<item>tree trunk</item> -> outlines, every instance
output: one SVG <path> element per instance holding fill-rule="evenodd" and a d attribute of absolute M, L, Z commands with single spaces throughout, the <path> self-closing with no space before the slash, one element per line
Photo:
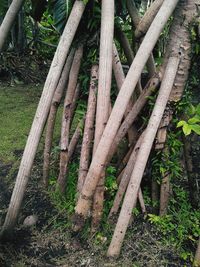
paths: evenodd
<path fill-rule="evenodd" d="M 119 209 L 120 205 L 121 202 L 125 192 L 131 176 L 132 170 L 133 172 L 134 165 L 136 161 L 137 155 L 140 148 L 141 144 L 143 140 L 144 132 L 143 132 L 137 142 L 134 148 L 129 160 L 125 169 L 119 185 L 117 193 L 116 193 L 112 208 L 111 209 L 109 215 L 109 217 L 111 217 L 117 213 Z"/>
<path fill-rule="evenodd" d="M 180 100 L 182 96 L 188 76 L 191 61 L 190 57 L 191 49 L 191 41 L 190 37 L 189 26 L 191 22 L 195 17 L 197 15 L 197 11 L 195 1 L 191 0 L 182 0 L 175 11 L 174 20 L 171 26 L 169 40 L 165 57 L 164 62 L 167 62 L 168 57 L 171 53 L 176 54 L 181 53 L 181 58 L 179 66 L 172 91 L 169 98 L 171 102 L 176 102 Z M 169 173 L 165 173 L 161 186 L 160 203 L 160 215 L 166 214 L 170 193 Z M 158 132 L 158 144 L 156 144 L 156 148 L 163 148 L 166 138 L 167 132 L 167 128 L 172 118 L 172 114 L 174 107 L 169 105 L 167 112 L 168 113 L 163 119 L 163 126 Z"/>
<path fill-rule="evenodd" d="M 112 61 L 113 70 L 115 78 L 117 84 L 118 90 L 120 90 L 125 79 L 124 71 L 123 70 L 119 55 L 117 49 L 114 42 L 113 44 L 113 63 Z M 136 129 L 130 127 L 128 132 L 129 146 L 134 141 L 137 135 Z M 124 116 L 127 116 L 128 114 L 131 110 L 133 106 L 133 102 L 131 98 L 126 109 Z"/>
<path fill-rule="evenodd" d="M 191 61 L 191 41 L 190 32 L 189 28 L 191 23 L 197 15 L 197 11 L 196 4 L 194 0 L 181 0 L 175 12 L 173 22 L 170 31 L 169 41 L 167 46 L 166 53 L 164 60 L 164 64 L 166 64 L 169 56 L 172 53 L 181 53 L 181 59 L 175 82 L 169 100 L 173 102 L 177 102 L 181 99 L 185 86 L 185 84 L 188 79 L 188 75 L 190 67 Z M 196 1 L 197 3 L 200 1 Z"/>
<path fill-rule="evenodd" d="M 71 116 L 71 109 L 74 96 L 76 88 L 76 86 L 81 86 L 77 84 L 77 83 L 81 62 L 83 54 L 83 47 L 81 44 L 77 50 L 74 57 L 71 68 L 69 76 L 69 81 L 64 102 L 64 106 L 62 119 L 61 136 L 60 147 L 61 145 L 60 160 L 60 169 L 59 176 L 57 182 L 58 187 L 63 194 L 65 192 L 66 180 L 66 176 L 68 157 L 69 157 L 68 152 L 69 141 L 70 125 L 72 117 Z"/>
<path fill-rule="evenodd" d="M 180 60 L 178 55 L 177 57 L 170 57 L 168 62 L 161 86 L 154 108 L 152 113 L 147 127 L 145 133 L 137 158 L 131 177 L 126 193 L 121 210 L 117 224 L 108 251 L 107 255 L 112 257 L 119 256 L 120 251 L 124 238 L 128 225 L 132 212 L 132 210 L 136 202 L 138 192 L 142 178 L 146 165 L 153 143 L 157 131 L 161 120 L 174 82 Z"/>
<path fill-rule="evenodd" d="M 162 216 L 166 215 L 167 213 L 168 206 L 170 194 L 170 175 L 169 173 L 165 173 L 165 174 L 162 178 L 161 188 L 160 193 L 160 208 L 159 215 Z"/>
<path fill-rule="evenodd" d="M 157 133 L 155 146 L 155 150 L 161 150 L 165 156 L 166 155 L 167 155 L 168 148 L 166 147 L 167 129 L 172 118 L 172 113 L 170 109 L 170 107 L 167 107 L 165 111 L 162 119 Z M 167 214 L 167 210 L 169 201 L 170 193 L 170 174 L 169 172 L 161 175 L 162 183 L 161 181 L 160 192 L 160 206 L 159 215 L 162 216 Z M 157 182 L 153 178 L 152 183 L 152 194 L 152 201 L 156 202 L 157 204 L 159 201 L 159 196 L 158 191 L 159 187 Z"/>
<path fill-rule="evenodd" d="M 155 78 L 152 78 L 149 82 L 147 86 L 143 91 L 133 106 L 131 110 L 125 119 L 122 123 L 120 127 L 117 132 L 116 136 L 115 136 L 107 156 L 107 162 L 111 162 L 110 161 L 116 150 L 120 142 L 124 137 L 131 126 L 137 117 L 148 100 L 148 95 L 149 97 L 152 93 L 158 86 L 160 82 L 161 72 L 159 75 L 155 75 Z"/>
<path fill-rule="evenodd" d="M 73 121 L 75 113 L 78 103 L 78 99 L 80 94 L 80 88 L 81 90 L 80 85 L 81 84 L 77 84 L 74 94 L 71 106 L 71 115 L 70 124 L 70 129 L 72 124 L 73 124 Z"/>
<path fill-rule="evenodd" d="M 199 237 L 198 246 L 196 252 L 194 261 L 193 266 L 196 267 L 200 267 L 200 239 Z"/>
<path fill-rule="evenodd" d="M 122 30 L 121 28 L 117 27 L 116 30 L 116 34 L 118 41 L 119 39 L 120 45 L 121 45 L 123 49 L 129 65 L 130 67 L 134 59 L 134 56 L 133 51 L 129 43 L 129 41 L 125 34 Z M 141 93 L 142 89 L 141 82 L 139 78 L 137 85 L 136 86 L 136 91 L 138 95 Z M 137 97 L 135 96 L 134 96 L 135 98 Z"/>
<path fill-rule="evenodd" d="M 79 140 L 81 135 L 82 130 L 82 126 L 84 123 L 84 118 L 83 120 L 79 122 L 69 144 L 68 149 L 67 158 L 66 156 L 65 165 L 66 171 L 65 176 L 67 176 L 68 171 L 68 167 L 74 153 Z M 64 185 L 64 189 L 62 189 L 60 184 L 57 183 L 57 187 L 60 192 L 63 193 L 65 192 L 66 185 L 67 181 L 67 177 L 65 177 Z"/>
<path fill-rule="evenodd" d="M 135 36 L 137 39 L 143 36 L 144 36 L 151 24 L 154 18 L 158 12 L 160 8 L 164 1 L 165 0 L 155 0 L 147 10 L 145 14 L 138 24 L 136 29 L 135 32 Z"/>
<path fill-rule="evenodd" d="M 68 160 L 67 165 L 71 159 L 73 155 L 79 140 L 80 139 L 82 126 L 84 123 L 85 119 L 84 119 L 82 120 L 78 123 L 78 124 L 72 137 L 69 144 Z"/>
<path fill-rule="evenodd" d="M 132 21 L 133 27 L 133 28 L 137 28 L 139 24 L 140 24 L 143 19 L 144 21 L 144 17 L 141 19 L 138 11 L 133 1 L 131 0 L 127 0 L 127 8 Z M 151 53 L 146 65 L 147 67 L 148 73 L 149 78 L 153 77 L 154 73 L 155 75 L 156 69 L 153 54 L 154 53 Z M 133 39 L 135 40 L 135 32 L 133 35 Z M 137 45 L 135 43 L 134 47 L 136 48 Z M 151 22 L 155 16 L 153 16 Z M 150 23 L 147 29 L 147 31 L 150 25 Z"/>
<path fill-rule="evenodd" d="M 39 142 L 49 111 L 53 96 L 59 80 L 67 55 L 75 34 L 84 10 L 86 5 L 81 1 L 76 1 L 73 7 L 64 30 L 51 65 L 51 67 L 45 83 L 43 91 L 36 113 L 30 132 L 21 162 L 17 178 L 11 199 L 7 214 L 1 234 L 2 237 L 5 237 L 7 233 L 11 232 L 13 228 L 16 223 L 19 212 L 29 177 Z"/>
<path fill-rule="evenodd" d="M 97 91 L 98 71 L 98 65 L 93 65 L 91 71 L 91 75 L 90 86 L 89 91 L 88 104 L 85 123 L 84 132 L 81 151 L 80 161 L 79 172 L 78 183 L 78 187 L 77 189 L 80 194 L 81 191 L 88 171 L 90 160 L 90 156 L 92 149 L 93 144 L 94 126 L 95 115 L 96 107 L 96 95 Z"/>
<path fill-rule="evenodd" d="M 2 51 L 3 47 L 3 46 L 10 31 L 13 25 L 19 11 L 24 1 L 25 0 L 13 0 L 5 16 L 3 21 L 0 26 L 0 52 Z"/>
<path fill-rule="evenodd" d="M 100 52 L 99 71 L 98 94 L 97 99 L 96 122 L 95 132 L 94 147 L 95 152 L 98 145 L 110 114 L 110 95 L 112 76 L 112 51 L 113 45 L 114 23 L 114 6 L 115 8 L 114 0 L 106 1 L 108 0 L 102 0 L 101 30 L 100 43 Z M 101 219 L 103 210 L 104 190 L 104 186 L 105 172 L 101 172 L 101 178 L 97 186 L 94 196 L 92 219 L 92 230 L 95 231 L 99 224 Z"/>
<path fill-rule="evenodd" d="M 48 185 L 49 168 L 50 164 L 50 157 L 52 144 L 55 121 L 57 112 L 63 93 L 65 87 L 66 87 L 72 62 L 74 55 L 74 49 L 72 49 L 67 59 L 64 67 L 57 87 L 53 97 L 47 123 L 46 131 L 45 144 L 44 152 L 43 173 L 43 182 L 46 188 Z"/>
<path fill-rule="evenodd" d="M 127 3 L 126 3 L 129 14 L 131 18 L 132 22 L 136 28 L 137 26 L 138 25 L 140 21 L 140 17 L 137 11 L 137 9 L 135 5 L 134 1 L 130 0 L 127 0 Z"/>
<path fill-rule="evenodd" d="M 178 1 L 179 0 L 165 0 L 163 5 L 156 16 L 147 33 L 139 49 L 128 73 L 120 91 L 116 100 L 111 114 L 103 134 L 96 151 L 92 161 L 80 196 L 79 197 L 75 210 L 76 211 L 74 219 L 75 224 L 74 226 L 74 230 L 80 229 L 83 225 L 83 223 L 87 216 L 90 206 L 91 200 L 93 195 L 100 176 L 104 167 L 108 153 L 114 137 L 119 127 L 128 103 L 143 69 L 145 64 L 149 57 L 149 55 L 158 39 L 161 32 L 165 24 L 172 13 Z"/>

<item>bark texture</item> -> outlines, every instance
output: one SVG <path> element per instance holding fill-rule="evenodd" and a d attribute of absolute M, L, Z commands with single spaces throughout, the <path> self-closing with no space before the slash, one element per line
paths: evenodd
<path fill-rule="evenodd" d="M 145 105 L 148 100 L 148 96 L 150 96 L 155 90 L 158 86 L 160 82 L 161 76 L 163 74 L 159 73 L 158 75 L 156 74 L 148 83 L 146 87 L 141 94 L 126 117 L 119 128 L 110 148 L 107 158 L 107 162 L 109 162 L 116 151 L 117 147 L 121 141 L 127 133 L 128 129 L 130 129 L 131 126 Z"/>
<path fill-rule="evenodd" d="M 3 47 L 3 46 L 10 31 L 13 25 L 19 11 L 24 1 L 25 0 L 13 0 L 5 16 L 3 21 L 0 26 L 0 52 L 2 51 Z"/>
<path fill-rule="evenodd" d="M 155 137 L 167 103 L 173 84 L 176 74 L 178 67 L 179 61 L 179 57 L 171 57 L 169 59 L 158 96 L 152 113 L 147 127 L 145 133 L 137 158 L 131 177 L 126 193 L 121 210 L 117 224 L 109 247 L 107 255 L 111 257 L 118 257 L 119 255 L 124 238 L 132 212 L 132 210 L 136 202 L 138 192 L 142 178 L 146 165 L 153 143 Z"/>
<path fill-rule="evenodd" d="M 132 94 L 146 62 L 148 59 L 149 55 L 158 39 L 161 32 L 170 15 L 171 15 L 178 1 L 179 0 L 165 0 L 165 1 L 154 20 L 149 29 L 139 49 L 128 73 L 120 91 L 114 105 L 113 109 L 94 156 L 92 161 L 80 196 L 79 197 L 75 210 L 74 224 L 74 230 L 79 230 L 83 225 L 83 223 L 87 216 L 90 206 L 91 200 L 103 169 L 105 164 L 108 153 L 114 137 L 119 127 L 126 108 Z"/>
<path fill-rule="evenodd" d="M 112 208 L 111 209 L 109 214 L 109 218 L 110 217 L 114 216 L 118 212 L 120 205 L 121 202 L 125 192 L 131 176 L 131 174 L 133 170 L 137 155 L 138 152 L 140 147 L 143 140 L 144 133 L 143 133 L 138 140 L 134 148 L 129 160 L 125 169 L 119 185 L 117 193 L 116 193 Z"/>
<path fill-rule="evenodd" d="M 14 189 L 12 195 L 8 210 L 1 234 L 1 236 L 5 237 L 7 233 L 11 232 L 13 228 L 17 221 L 17 219 L 28 181 L 31 170 L 39 142 L 50 108 L 51 102 L 61 74 L 67 55 L 75 34 L 81 18 L 85 8 L 84 2 L 80 1 L 75 1 L 73 8 L 69 17 L 58 46 L 53 60 L 51 66 L 50 70 L 45 83 L 43 91 L 36 113 L 29 135 L 24 152 L 21 162 Z"/>
<path fill-rule="evenodd" d="M 43 173 L 43 182 L 46 188 L 48 185 L 48 181 L 50 162 L 50 157 L 52 144 L 54 128 L 57 111 L 63 94 L 64 88 L 66 87 L 70 70 L 74 54 L 74 48 L 70 53 L 66 61 L 64 68 L 63 68 L 61 76 L 52 101 L 50 110 L 47 123 L 46 130 L 45 145 L 44 152 Z"/>
<path fill-rule="evenodd" d="M 195 267 L 199 267 L 200 265 L 200 239 L 199 237 L 198 245 L 195 255 L 194 263 L 193 266 Z"/>
<path fill-rule="evenodd" d="M 113 46 L 114 24 L 114 9 L 115 5 L 114 0 L 106 1 L 108 0 L 102 0 L 101 30 L 100 41 L 100 50 L 99 71 L 98 94 L 97 99 L 96 122 L 95 132 L 94 147 L 95 152 L 98 145 L 105 127 L 110 114 L 110 94 L 112 78 L 112 50 Z M 92 230 L 95 231 L 99 224 L 101 219 L 103 210 L 104 190 L 104 184 L 105 174 L 103 171 L 101 174 L 101 178 L 98 183 L 96 189 L 94 196 L 93 202 L 92 225 Z"/>
<path fill-rule="evenodd" d="M 140 38 L 140 37 L 144 36 L 151 24 L 154 18 L 158 12 L 160 8 L 164 1 L 165 0 L 155 0 L 147 10 L 145 14 L 141 20 L 139 22 L 135 31 L 135 36 L 136 38 Z"/>
<path fill-rule="evenodd" d="M 70 126 L 72 119 L 72 106 L 74 95 L 76 90 L 76 86 L 80 86 L 81 85 L 77 84 L 80 67 L 83 54 L 83 46 L 80 46 L 75 53 L 75 55 L 72 64 L 69 76 L 69 81 L 65 99 L 64 102 L 64 106 L 62 119 L 61 136 L 60 147 L 61 145 L 60 160 L 60 169 L 59 176 L 57 182 L 58 187 L 59 187 L 61 192 L 64 193 L 66 184 L 66 176 L 68 157 L 69 157 L 68 152 L 69 140 Z"/>
<path fill-rule="evenodd" d="M 91 157 L 92 148 L 93 144 L 94 129 L 94 125 L 96 106 L 96 95 L 97 91 L 98 73 L 98 65 L 94 65 L 91 70 L 91 76 L 89 92 L 88 103 L 84 130 L 83 139 L 80 158 L 79 174 L 78 181 L 78 188 L 77 188 L 79 193 L 81 192 L 88 170 Z"/>

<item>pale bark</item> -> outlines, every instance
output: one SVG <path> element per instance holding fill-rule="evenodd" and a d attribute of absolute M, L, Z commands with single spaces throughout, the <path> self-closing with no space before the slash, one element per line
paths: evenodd
<path fill-rule="evenodd" d="M 97 90 L 98 72 L 98 65 L 93 65 L 91 71 L 91 76 L 89 92 L 87 111 L 86 115 L 84 131 L 82 145 L 80 158 L 79 173 L 77 191 L 80 193 L 82 189 L 88 170 L 90 161 L 90 155 L 92 151 L 93 142 L 94 130 L 94 123 L 96 107 L 96 94 Z"/>
<path fill-rule="evenodd" d="M 73 124 L 73 121 L 75 113 L 76 107 L 77 109 L 78 101 L 79 97 L 81 88 L 80 84 L 77 84 L 74 94 L 71 106 L 71 113 L 70 126 L 71 129 L 71 125 Z"/>
<path fill-rule="evenodd" d="M 132 210 L 136 202 L 138 192 L 142 178 L 149 156 L 155 137 L 167 103 L 175 78 L 180 60 L 178 54 L 177 57 L 170 57 L 168 62 L 159 93 L 153 110 L 147 127 L 143 139 L 143 141 L 140 147 L 135 164 L 123 203 L 117 224 L 107 253 L 108 256 L 115 257 L 119 256 L 120 251 L 124 238 L 128 225 L 132 212 Z"/>
<path fill-rule="evenodd" d="M 122 30 L 121 28 L 117 27 L 115 31 L 116 31 L 116 35 L 119 42 L 124 51 L 124 53 L 127 59 L 129 65 L 131 65 L 133 61 L 134 57 L 133 51 L 131 47 L 128 39 L 125 34 Z"/>
<path fill-rule="evenodd" d="M 167 129 L 168 126 L 172 118 L 171 110 L 167 106 L 157 132 L 155 147 L 155 150 L 162 150 L 165 155 L 169 154 L 168 153 L 168 148 L 166 147 Z M 169 201 L 170 193 L 170 173 L 168 172 L 169 173 L 164 173 L 161 178 L 162 180 L 160 188 L 160 206 L 159 215 L 162 216 L 167 214 L 167 210 Z M 153 180 L 152 189 L 154 189 L 155 191 L 152 190 L 152 200 L 158 202 L 158 195 L 159 195 L 157 191 L 158 187 L 158 185 L 157 181 Z M 157 199 L 154 198 L 157 197 Z"/>
<path fill-rule="evenodd" d="M 59 187 L 62 193 L 64 193 L 66 184 L 66 177 L 68 156 L 69 136 L 70 130 L 70 126 L 72 118 L 72 105 L 75 92 L 76 88 L 76 86 L 80 86 L 81 85 L 77 84 L 80 67 L 83 54 L 83 47 L 81 44 L 77 50 L 74 57 L 71 68 L 69 76 L 69 80 L 65 98 L 64 102 L 64 106 L 62 119 L 61 136 L 60 145 L 61 149 L 60 156 L 60 167 L 59 176 L 57 180 L 58 187 Z"/>
<path fill-rule="evenodd" d="M 79 140 L 82 132 L 82 126 L 84 123 L 85 119 L 81 120 L 78 124 L 72 137 L 69 144 L 68 160 L 68 163 L 66 164 L 68 164 L 72 157 L 74 153 Z"/>
<path fill-rule="evenodd" d="M 137 26 L 137 27 L 135 31 L 135 36 L 136 38 L 140 38 L 140 37 L 144 36 L 151 24 L 154 18 L 158 12 L 160 8 L 164 1 L 165 0 L 155 0 L 147 10 L 145 14 L 142 18 Z"/>
<path fill-rule="evenodd" d="M 67 84 L 69 74 L 74 54 L 74 48 L 70 53 L 67 59 L 64 67 L 57 87 L 53 97 L 47 123 L 46 130 L 45 145 L 44 152 L 43 173 L 43 182 L 46 188 L 48 185 L 49 168 L 50 164 L 50 157 L 52 144 L 53 136 L 55 121 L 57 112 L 63 93 L 64 89 Z"/>
<path fill-rule="evenodd" d="M 126 2 L 128 11 L 132 21 L 135 27 L 137 27 L 137 25 L 138 25 L 140 21 L 140 17 L 137 11 L 137 9 L 133 0 L 127 0 Z"/>
<path fill-rule="evenodd" d="M 84 120 L 83 120 L 81 121 L 80 121 L 70 141 L 68 148 L 68 152 L 65 159 L 65 165 L 66 171 L 65 176 L 67 176 L 68 168 L 70 162 L 74 153 L 79 140 L 81 135 L 82 130 L 82 125 L 84 122 Z M 58 183 L 57 182 L 57 187 L 60 192 L 63 193 L 65 192 L 67 180 L 67 177 L 65 177 L 65 179 L 63 183 L 62 184 Z M 62 185 L 63 187 L 63 188 L 61 187 Z"/>
<path fill-rule="evenodd" d="M 137 142 L 133 150 L 129 160 L 125 169 L 122 176 L 118 189 L 117 193 L 116 193 L 112 208 L 111 209 L 109 214 L 109 218 L 110 217 L 114 216 L 118 212 L 120 205 L 121 202 L 125 192 L 131 176 L 132 170 L 133 172 L 134 165 L 136 161 L 137 155 L 140 148 L 141 144 L 143 140 L 144 132 L 143 132 Z"/>
<path fill-rule="evenodd" d="M 125 34 L 122 30 L 122 29 L 118 27 L 117 29 L 116 27 L 116 34 L 121 45 L 123 49 L 129 65 L 131 65 L 134 59 L 134 56 L 133 51 L 131 47 L 128 39 Z M 137 82 L 136 90 L 139 96 L 140 92 L 141 94 L 142 89 L 141 82 L 139 78 L 138 80 L 138 84 Z M 134 96 L 135 98 L 137 97 L 135 96 Z"/>
<path fill-rule="evenodd" d="M 195 255 L 193 266 L 194 267 L 200 267 L 200 239 L 199 237 L 198 245 Z"/>
<path fill-rule="evenodd" d="M 118 89 L 119 90 L 120 90 L 125 79 L 125 76 L 120 59 L 117 49 L 115 45 L 115 43 L 113 43 L 113 59 L 112 63 L 113 69 L 114 74 Z M 129 128 L 128 135 L 129 140 L 129 144 L 133 144 L 132 143 L 136 137 L 137 135 L 135 130 L 134 132 L 134 128 Z M 124 116 L 126 117 L 131 110 L 133 106 L 133 102 L 131 98 L 127 106 Z"/>
<path fill-rule="evenodd" d="M 128 150 L 127 150 L 125 155 L 122 155 L 124 156 L 120 158 L 119 157 L 118 162 L 116 166 L 117 171 L 117 175 L 121 175 L 120 174 L 126 166 L 128 162 L 134 148 L 134 144 L 136 143 L 137 139 L 136 139 L 133 145 L 130 146 Z"/>
<path fill-rule="evenodd" d="M 168 19 L 172 13 L 178 1 L 179 0 L 165 0 L 163 5 L 156 16 L 147 33 L 137 53 L 120 91 L 114 105 L 113 109 L 94 156 L 89 169 L 81 194 L 79 197 L 75 210 L 74 225 L 74 230 L 77 230 L 81 228 L 86 217 L 87 217 L 91 202 L 91 200 L 100 177 L 102 171 L 104 167 L 108 153 L 114 137 L 116 134 L 119 127 L 126 108 L 132 94 L 146 62 L 148 59 L 150 53 L 155 45 L 164 26 Z"/>
<path fill-rule="evenodd" d="M 2 51 L 3 47 L 3 46 L 10 31 L 13 25 L 17 15 L 24 1 L 25 0 L 13 0 L 5 16 L 3 21 L 0 26 L 0 52 Z"/>
<path fill-rule="evenodd" d="M 143 213 L 146 213 L 147 212 L 144 200 L 141 188 L 139 190 L 138 197 L 141 209 Z"/>
<path fill-rule="evenodd" d="M 170 107 L 171 106 L 168 106 L 165 111 L 163 117 L 159 126 L 158 132 L 157 133 L 155 146 L 155 150 L 160 150 L 164 149 L 166 141 L 167 135 L 167 129 L 172 118 L 172 111 Z"/>
<path fill-rule="evenodd" d="M 99 71 L 98 94 L 97 99 L 96 122 L 95 129 L 94 150 L 95 152 L 98 145 L 105 127 L 110 114 L 110 94 L 112 78 L 112 50 L 113 46 L 114 24 L 114 6 L 115 8 L 114 0 L 106 1 L 108 0 L 102 0 L 101 30 L 100 43 L 100 50 Z M 92 222 L 92 226 L 93 232 L 97 228 L 100 222 L 102 215 L 103 210 L 104 190 L 104 186 L 105 172 L 100 173 L 102 176 L 96 188 L 96 191 L 94 195 L 93 205 Z"/>
<path fill-rule="evenodd" d="M 51 65 L 51 67 L 45 83 L 43 91 L 36 113 L 30 132 L 21 162 L 17 178 L 11 199 L 7 214 L 1 234 L 3 236 L 10 232 L 16 223 L 19 212 L 31 170 L 39 142 L 50 108 L 53 96 L 59 80 L 62 69 L 66 59 L 67 55 L 75 34 L 84 10 L 86 5 L 81 1 L 76 1 L 73 7 L 64 30 Z"/>
<path fill-rule="evenodd" d="M 107 163 L 108 161 L 109 163 L 117 148 L 117 147 L 126 134 L 128 130 L 131 126 L 137 117 L 148 100 L 148 96 L 150 96 L 155 90 L 158 86 L 159 85 L 162 74 L 160 72 L 159 75 L 155 75 L 149 82 L 146 87 L 141 94 L 133 106 L 131 110 L 122 123 L 120 127 L 117 132 L 116 136 L 115 136 L 107 156 Z"/>
<path fill-rule="evenodd" d="M 133 26 L 134 29 L 134 27 L 136 28 L 138 27 L 138 23 L 139 25 L 144 19 L 144 17 L 141 19 L 138 11 L 133 1 L 131 0 L 127 0 L 127 6 L 129 14 L 131 17 L 132 22 Z M 156 71 L 155 63 L 154 60 L 153 53 L 151 53 L 146 65 L 148 70 L 149 78 L 153 77 L 153 76 Z M 151 19 L 153 20 L 154 16 L 153 15 Z M 150 24 L 148 27 L 149 28 Z M 135 39 L 135 34 L 134 37 Z"/>

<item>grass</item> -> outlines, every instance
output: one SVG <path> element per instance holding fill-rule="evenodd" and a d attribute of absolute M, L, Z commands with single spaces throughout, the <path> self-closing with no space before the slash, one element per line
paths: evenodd
<path fill-rule="evenodd" d="M 18 152 L 23 150 L 25 146 L 26 142 L 32 123 L 42 90 L 42 86 L 28 85 L 29 86 L 23 85 L 11 87 L 0 85 L 0 144 L 0 161 L 7 163 L 18 161 L 20 157 Z M 62 112 L 60 108 L 56 128 L 55 139 L 58 138 L 60 130 L 58 126 Z M 41 144 L 42 146 L 43 140 L 43 136 Z"/>

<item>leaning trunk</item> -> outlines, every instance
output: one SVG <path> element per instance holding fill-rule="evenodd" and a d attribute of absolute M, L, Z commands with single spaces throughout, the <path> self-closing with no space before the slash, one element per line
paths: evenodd
<path fill-rule="evenodd" d="M 28 181 L 33 163 L 42 132 L 49 112 L 52 99 L 60 77 L 62 69 L 75 34 L 84 10 L 86 5 L 81 1 L 76 1 L 73 7 L 64 30 L 51 65 L 51 67 L 45 83 L 43 91 L 36 113 L 29 135 L 24 152 L 21 162 L 17 178 L 4 224 L 1 234 L 4 236 L 12 230 L 17 221 L 17 219 Z"/>
<path fill-rule="evenodd" d="M 131 177 L 126 193 L 118 220 L 111 243 L 109 247 L 107 255 L 113 257 L 118 257 L 128 225 L 130 218 L 131 218 L 132 210 L 136 202 L 138 192 L 142 178 L 147 162 L 153 143 L 157 131 L 169 97 L 177 71 L 179 62 L 179 57 L 170 57 L 163 79 L 159 93 L 151 116 L 143 139 Z"/>
<path fill-rule="evenodd" d="M 13 0 L 7 12 L 1 25 L 0 26 L 0 52 L 2 51 L 3 47 L 4 44 L 9 33 L 13 25 L 17 15 L 24 1 L 25 0 Z"/>
<path fill-rule="evenodd" d="M 62 119 L 61 136 L 60 145 L 61 149 L 60 156 L 60 169 L 59 176 L 57 182 L 57 184 L 61 192 L 63 193 L 65 192 L 66 180 L 66 175 L 68 158 L 69 158 L 68 152 L 69 140 L 70 126 L 72 118 L 72 105 L 75 92 L 76 88 L 76 86 L 80 86 L 81 85 L 77 84 L 80 67 L 83 54 L 83 46 L 80 46 L 77 50 L 75 54 L 70 72 L 69 77 L 69 81 L 64 102 L 64 106 Z"/>
<path fill-rule="evenodd" d="M 53 136 L 55 121 L 57 112 L 63 93 L 63 92 L 68 80 L 69 73 L 71 66 L 74 54 L 74 48 L 69 55 L 66 61 L 64 68 L 63 68 L 61 76 L 52 101 L 50 110 L 47 123 L 46 130 L 45 144 L 44 153 L 43 174 L 43 182 L 46 188 L 48 185 L 49 168 L 50 164 L 50 157 L 52 144 Z"/>
<path fill-rule="evenodd" d="M 83 189 L 77 203 L 76 207 L 76 211 L 74 219 L 75 221 L 74 230 L 80 229 L 83 225 L 83 223 L 87 216 L 90 207 L 91 199 L 93 195 L 106 161 L 107 156 L 114 137 L 119 127 L 126 108 L 130 98 L 135 88 L 137 82 L 140 76 L 145 64 L 148 59 L 150 53 L 154 47 L 165 24 L 172 13 L 178 1 L 179 0 L 165 0 L 165 1 L 154 20 L 149 29 L 139 49 L 128 73 L 120 91 L 117 98 L 111 114 L 101 139 L 97 148 L 88 172 Z"/>
<path fill-rule="evenodd" d="M 81 192 L 88 170 L 91 156 L 90 158 L 93 144 L 94 127 L 94 123 L 96 107 L 96 94 L 97 90 L 98 72 L 98 65 L 94 65 L 91 70 L 91 76 L 89 92 L 88 103 L 87 111 L 86 115 L 84 131 L 82 145 L 80 158 L 79 175 L 78 180 L 78 184 L 77 188 L 79 193 Z"/>

